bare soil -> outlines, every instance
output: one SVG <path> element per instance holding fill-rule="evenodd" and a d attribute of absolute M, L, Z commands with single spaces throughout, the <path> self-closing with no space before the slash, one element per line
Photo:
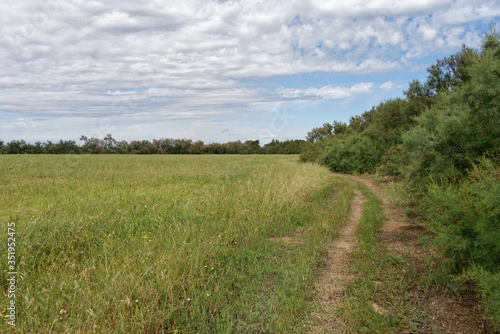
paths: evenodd
<path fill-rule="evenodd" d="M 426 292 L 417 286 L 412 292 L 419 301 L 417 308 L 428 321 L 420 328 L 419 333 L 467 334 L 472 333 L 496 333 L 487 321 L 482 318 L 478 298 L 471 293 L 455 298 L 436 288 Z M 422 276 L 427 274 L 425 262 L 427 254 L 419 239 L 428 234 L 422 225 L 406 216 L 402 208 L 390 202 L 386 194 L 384 183 L 358 176 L 347 176 L 352 180 L 363 182 L 382 202 L 382 208 L 386 220 L 377 238 L 382 243 L 396 256 L 400 257 L 405 256 Z"/>
<path fill-rule="evenodd" d="M 343 323 L 336 313 L 346 280 L 356 279 L 349 267 L 349 254 L 356 246 L 355 228 L 362 216 L 365 200 L 363 196 L 359 190 L 355 190 L 355 195 L 352 201 L 348 221 L 338 236 L 334 241 L 319 275 L 315 289 L 315 300 L 318 306 L 318 312 L 313 313 L 314 321 L 310 333 L 350 333 L 349 324 Z M 458 298 L 453 297 L 438 288 L 426 290 L 419 286 L 417 277 L 415 286 L 410 292 L 416 302 L 416 309 L 426 320 L 419 329 L 418 333 L 466 334 L 473 333 L 495 333 L 494 329 L 482 318 L 478 303 L 478 298 L 472 294 L 465 294 Z M 402 208 L 390 202 L 386 194 L 384 183 L 360 176 L 344 175 L 337 175 L 346 178 L 353 183 L 353 189 L 357 189 L 355 181 L 363 182 L 382 202 L 383 213 L 386 219 L 385 223 L 377 236 L 377 240 L 386 246 L 389 251 L 396 257 L 404 257 L 416 270 L 417 275 L 427 275 L 426 257 L 428 256 L 419 239 L 429 233 L 419 223 L 406 217 Z M 376 311 L 382 314 L 386 311 L 375 303 L 373 306 Z M 409 333 L 407 330 L 399 333 Z"/>
<path fill-rule="evenodd" d="M 310 329 L 309 333 L 343 333 L 347 331 L 349 324 L 344 323 L 338 315 L 336 311 L 340 304 L 346 282 L 355 279 L 355 275 L 350 268 L 350 260 L 349 255 L 357 246 L 355 230 L 358 223 L 361 220 L 364 206 L 366 199 L 353 182 L 354 196 L 352 200 L 347 223 L 340 231 L 338 235 L 334 240 L 330 249 L 324 261 L 324 267 L 322 267 L 315 285 L 315 296 L 314 301 L 319 308 L 313 314 L 313 323 Z"/>

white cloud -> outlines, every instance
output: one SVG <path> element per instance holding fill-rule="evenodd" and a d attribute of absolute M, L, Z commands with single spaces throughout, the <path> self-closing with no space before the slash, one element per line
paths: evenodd
<path fill-rule="evenodd" d="M 375 16 L 386 15 L 423 15 L 428 14 L 440 9 L 444 8 L 452 2 L 451 0 L 425 0 L 421 1 L 405 0 L 379 0 L 367 2 L 363 0 L 341 1 L 331 1 L 313 0 L 311 11 L 316 15 L 347 17 L 351 17 L 362 18 L 366 17 L 371 18 Z"/>
<path fill-rule="evenodd" d="M 389 90 L 393 89 L 395 85 L 394 84 L 392 81 L 388 81 L 386 82 L 381 85 L 380 86 L 381 89 L 385 90 Z"/>
<path fill-rule="evenodd" d="M 115 113 L 118 105 L 137 114 L 164 117 L 194 117 L 198 114 L 210 113 L 224 115 L 270 109 L 287 99 L 308 100 L 337 100 L 371 92 L 372 85 L 362 78 L 356 83 L 311 85 L 318 88 L 278 88 L 274 90 L 246 85 L 247 80 L 267 81 L 275 77 L 315 73 L 340 74 L 370 74 L 405 70 L 413 67 L 412 62 L 438 51 L 447 52 L 459 48 L 465 42 L 477 45 L 479 39 L 475 24 L 500 16 L 500 5 L 494 0 L 421 0 L 329 1 L 275 0 L 261 1 L 255 0 L 235 1 L 194 0 L 86 1 L 82 0 L 37 2 L 28 0 L 21 2 L 4 1 L 0 3 L 0 32 L 4 38 L 0 41 L 0 112 L 49 117 L 63 115 L 106 117 Z"/>
<path fill-rule="evenodd" d="M 366 94 L 370 93 L 373 85 L 373 83 L 359 83 L 349 87 L 333 87 L 329 85 L 320 88 L 310 87 L 306 89 L 282 88 L 277 90 L 277 94 L 287 99 L 311 99 L 334 100 L 348 98 L 358 95 L 362 94 Z"/>

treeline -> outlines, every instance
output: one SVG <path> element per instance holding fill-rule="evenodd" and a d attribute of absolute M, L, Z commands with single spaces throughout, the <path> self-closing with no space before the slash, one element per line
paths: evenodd
<path fill-rule="evenodd" d="M 0 154 L 299 154 L 306 143 L 304 140 L 284 140 L 286 141 L 273 140 L 269 143 L 261 147 L 259 140 L 251 140 L 243 142 L 239 141 L 224 143 L 225 144 L 215 143 L 205 144 L 201 141 L 194 142 L 189 139 L 159 139 L 136 141 L 116 141 L 110 133 L 102 139 L 81 136 L 80 141 L 84 142 L 80 146 L 74 141 L 70 140 L 66 141 L 61 140 L 55 143 L 50 141 L 44 142 L 27 143 L 23 140 L 14 140 L 7 143 L 0 141 Z"/>
<path fill-rule="evenodd" d="M 401 181 L 414 208 L 414 212 L 428 222 L 429 230 L 435 234 L 434 243 L 442 252 L 448 272 L 453 275 L 453 281 L 473 281 L 484 298 L 483 308 L 500 329 L 500 92 L 500 35 L 493 27 L 489 32 L 484 34 L 481 48 L 477 50 L 464 46 L 460 52 L 438 61 L 429 68 L 426 82 L 412 81 L 404 94 L 404 98 L 388 100 L 357 116 L 351 117 L 348 123 L 337 122 L 327 123 L 310 131 L 307 136 L 308 145 L 300 155 L 301 161 L 316 161 L 329 167 L 332 171 L 346 173 L 374 173 L 391 176 Z"/>

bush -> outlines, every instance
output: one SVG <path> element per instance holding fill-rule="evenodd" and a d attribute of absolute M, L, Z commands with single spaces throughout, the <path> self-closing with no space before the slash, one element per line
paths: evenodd
<path fill-rule="evenodd" d="M 419 207 L 421 213 L 429 222 L 429 228 L 437 235 L 433 242 L 438 245 L 450 260 L 450 269 L 452 273 L 464 275 L 475 280 L 480 293 L 484 296 L 485 309 L 496 321 L 500 327 L 500 208 L 497 203 L 500 196 L 500 168 L 489 159 L 482 159 L 481 163 L 473 166 L 465 178 L 458 182 L 443 181 L 439 184 L 433 181 L 429 184 L 427 194 L 423 198 Z"/>
<path fill-rule="evenodd" d="M 497 203 L 500 196 L 499 168 L 494 166 L 490 161 L 485 159 L 480 165 L 474 165 L 467 178 L 458 183 L 446 182 L 439 184 L 435 182 L 430 183 L 427 194 L 422 200 L 420 207 L 423 214 L 429 220 L 431 229 L 437 233 L 436 242 L 446 249 L 448 256 L 454 259 L 455 270 L 459 272 L 473 263 L 491 271 L 500 267 L 500 208 Z"/>
<path fill-rule="evenodd" d="M 324 141 L 320 141 L 315 143 L 310 142 L 306 142 L 303 146 L 299 158 L 301 162 L 318 162 L 319 158 L 319 157 L 323 152 L 325 148 L 325 143 Z"/>
<path fill-rule="evenodd" d="M 361 173 L 374 172 L 380 161 L 383 151 L 377 148 L 377 143 L 367 136 L 362 134 L 353 134 L 342 140 L 331 140 L 321 156 L 319 158 L 320 163 L 328 167 L 334 172 L 351 173 Z"/>
<path fill-rule="evenodd" d="M 482 307 L 486 316 L 491 320 L 493 325 L 498 332 L 500 329 L 500 272 L 498 271 L 494 273 L 485 270 L 479 266 L 472 266 L 465 274 L 461 276 L 461 279 L 469 280 L 473 280 L 476 284 L 478 292 L 482 295 L 483 299 L 482 303 Z"/>

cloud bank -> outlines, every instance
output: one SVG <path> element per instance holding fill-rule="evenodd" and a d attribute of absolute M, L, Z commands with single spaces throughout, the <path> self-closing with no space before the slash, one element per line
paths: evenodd
<path fill-rule="evenodd" d="M 419 66 L 419 60 L 437 53 L 448 53 L 466 44 L 474 46 L 480 42 L 478 27 L 500 15 L 500 5 L 495 1 L 432 0 L 412 1 L 381 0 L 373 1 L 289 1 L 267 0 L 226 1 L 204 0 L 161 1 L 155 0 L 114 1 L 53 0 L 42 3 L 37 1 L 5 2 L 0 3 L 0 88 L 0 139 L 7 137 L 19 138 L 14 131 L 30 127 L 19 127 L 21 118 L 25 124 L 39 124 L 35 134 L 52 133 L 46 124 L 52 120 L 58 122 L 87 119 L 88 127 L 105 117 L 116 124 L 118 131 L 127 132 L 127 124 L 137 126 L 138 119 L 159 120 L 189 119 L 193 120 L 242 119 L 252 113 L 276 111 L 285 104 L 347 99 L 376 92 L 376 88 L 389 91 L 395 85 L 388 80 L 380 87 L 363 79 L 363 75 L 408 71 Z M 300 87 L 272 83 L 274 78 L 321 73 L 332 75 L 359 75 L 359 82 L 341 82 Z M 72 122 L 75 131 L 81 130 Z"/>

